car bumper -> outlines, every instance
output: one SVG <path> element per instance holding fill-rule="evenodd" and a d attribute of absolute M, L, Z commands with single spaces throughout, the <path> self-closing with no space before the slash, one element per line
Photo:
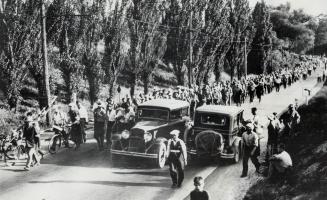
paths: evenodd
<path fill-rule="evenodd" d="M 211 154 L 210 156 L 215 156 L 225 159 L 233 159 L 235 157 L 234 153 L 219 153 L 215 154 Z M 187 152 L 192 155 L 197 155 L 197 151 L 195 150 L 191 150 Z"/>
<path fill-rule="evenodd" d="M 117 155 L 121 155 L 135 157 L 150 158 L 158 158 L 158 155 L 156 154 L 138 153 L 140 152 L 130 152 L 126 151 L 116 150 L 111 149 L 111 153 Z"/>
<path fill-rule="evenodd" d="M 226 159 L 233 159 L 235 157 L 234 153 L 229 153 L 231 154 L 225 153 L 220 153 L 220 157 Z"/>

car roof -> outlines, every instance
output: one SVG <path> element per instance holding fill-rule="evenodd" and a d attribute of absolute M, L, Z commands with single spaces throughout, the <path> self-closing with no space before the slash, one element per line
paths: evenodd
<path fill-rule="evenodd" d="M 189 107 L 189 103 L 186 101 L 171 99 L 153 99 L 155 100 L 150 100 L 143 103 L 138 106 L 145 107 L 156 107 L 165 108 L 170 110 L 174 110 L 179 108 L 188 107 Z"/>
<path fill-rule="evenodd" d="M 231 106 L 213 105 L 204 105 L 197 108 L 196 111 L 201 112 L 218 113 L 225 114 L 233 116 L 238 114 L 239 113 L 243 111 L 244 110 L 240 107 L 235 106 Z"/>

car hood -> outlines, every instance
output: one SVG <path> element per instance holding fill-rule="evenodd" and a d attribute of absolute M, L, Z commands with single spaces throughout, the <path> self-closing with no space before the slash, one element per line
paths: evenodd
<path fill-rule="evenodd" d="M 134 125 L 133 129 L 138 128 L 136 129 L 141 129 L 145 131 L 149 131 L 157 128 L 166 124 L 166 122 L 160 121 L 139 121 L 141 122 L 137 122 L 135 126 Z"/>

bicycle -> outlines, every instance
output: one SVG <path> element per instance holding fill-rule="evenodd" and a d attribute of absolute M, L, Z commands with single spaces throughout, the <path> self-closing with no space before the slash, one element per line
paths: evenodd
<path fill-rule="evenodd" d="M 18 158 L 18 161 L 21 157 L 23 155 L 26 153 L 25 146 L 22 144 L 24 143 L 22 139 L 20 137 L 14 136 L 10 138 L 9 139 L 9 135 L 0 134 L 0 152 L 3 153 L 6 158 L 13 160 L 13 159 L 17 160 Z"/>
<path fill-rule="evenodd" d="M 64 146 L 67 148 L 72 148 L 76 147 L 76 146 L 75 142 L 70 139 L 70 135 L 71 125 L 59 126 L 54 125 L 52 128 L 55 133 L 51 138 L 49 142 L 48 149 L 49 153 L 53 154 L 57 153 L 62 146 Z M 67 132 L 65 129 L 67 129 L 68 128 Z"/>

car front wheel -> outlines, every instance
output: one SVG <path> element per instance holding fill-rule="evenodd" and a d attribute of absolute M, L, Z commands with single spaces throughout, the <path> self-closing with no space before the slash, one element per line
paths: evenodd
<path fill-rule="evenodd" d="M 166 160 L 166 145 L 163 143 L 162 143 L 158 146 L 157 153 L 158 157 L 156 158 L 155 165 L 160 168 L 163 168 L 165 166 Z"/>

